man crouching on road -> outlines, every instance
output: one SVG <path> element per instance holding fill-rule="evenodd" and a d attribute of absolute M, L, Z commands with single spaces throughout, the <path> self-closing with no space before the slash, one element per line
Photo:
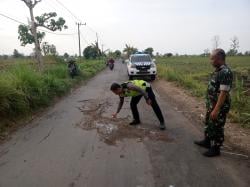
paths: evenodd
<path fill-rule="evenodd" d="M 198 145 L 210 149 L 202 155 L 211 157 L 220 155 L 220 147 L 222 146 L 224 139 L 224 126 L 226 121 L 226 117 L 229 111 L 231 103 L 230 97 L 229 93 L 232 87 L 233 76 L 232 72 L 229 67 L 225 64 L 225 60 L 226 56 L 224 50 L 220 49 L 215 49 L 212 53 L 210 57 L 211 63 L 214 66 L 215 70 L 212 75 L 209 82 L 207 91 L 206 104 L 206 109 L 207 109 L 205 121 L 205 135 L 204 140 L 200 141 L 193 142 Z"/>
<path fill-rule="evenodd" d="M 163 116 L 160 108 L 155 98 L 155 96 L 151 87 L 150 83 L 147 82 L 143 80 L 133 80 L 131 81 L 125 82 L 121 84 L 115 83 L 112 84 L 110 88 L 112 92 L 120 97 L 120 102 L 118 106 L 117 112 L 112 115 L 115 118 L 120 111 L 123 105 L 124 101 L 124 97 L 132 97 L 130 104 L 131 109 L 134 120 L 129 124 L 131 125 L 135 125 L 140 124 L 139 111 L 138 113 L 137 105 L 143 95 L 145 99 L 147 104 L 152 106 L 153 109 L 160 122 L 160 129 L 163 130 L 165 129 L 165 125 Z"/>

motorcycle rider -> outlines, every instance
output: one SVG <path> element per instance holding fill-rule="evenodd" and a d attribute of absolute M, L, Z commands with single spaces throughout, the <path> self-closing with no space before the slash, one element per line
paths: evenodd
<path fill-rule="evenodd" d="M 68 60 L 68 70 L 71 77 L 71 78 L 75 78 L 73 77 L 77 75 L 77 67 L 75 59 L 71 58 Z"/>
<path fill-rule="evenodd" d="M 112 57 L 108 60 L 108 65 L 111 70 L 113 70 L 115 61 L 114 60 Z"/>

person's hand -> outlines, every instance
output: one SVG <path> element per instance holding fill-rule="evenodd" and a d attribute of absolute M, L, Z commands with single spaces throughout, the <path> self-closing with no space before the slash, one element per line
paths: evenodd
<path fill-rule="evenodd" d="M 117 117 L 117 113 L 113 113 L 115 114 L 112 114 L 112 118 L 116 118 Z"/>
<path fill-rule="evenodd" d="M 218 116 L 219 111 L 215 109 L 211 112 L 210 117 L 212 120 L 216 120 Z"/>
<path fill-rule="evenodd" d="M 152 101 L 148 98 L 146 101 L 147 104 L 150 105 L 152 104 Z"/>

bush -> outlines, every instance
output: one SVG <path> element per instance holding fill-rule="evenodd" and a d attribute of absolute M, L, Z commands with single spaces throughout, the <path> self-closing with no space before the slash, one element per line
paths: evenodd
<path fill-rule="evenodd" d="M 50 101 L 57 96 L 61 96 L 70 90 L 72 86 L 78 83 L 82 80 L 88 78 L 104 68 L 106 66 L 100 61 L 86 61 L 86 62 L 79 64 L 80 70 L 79 76 L 76 77 L 76 79 L 72 79 L 68 74 L 67 64 L 63 63 L 59 63 L 55 62 L 50 65 L 47 64 L 45 72 L 39 72 L 30 64 L 13 65 L 5 69 L 1 70 L 0 77 L 0 130 L 4 129 L 2 121 L 6 121 L 6 119 L 13 119 L 13 117 L 24 116 L 28 115 L 33 111 L 45 106 L 49 105 Z"/>
<path fill-rule="evenodd" d="M 187 89 L 191 91 L 192 94 L 196 96 L 203 97 L 206 91 L 208 79 L 210 74 L 213 70 L 208 58 L 204 57 L 186 56 L 188 57 L 157 58 L 158 75 L 163 78 L 169 81 L 173 81 Z M 236 56 L 234 57 L 228 57 L 227 62 L 231 68 L 234 72 L 234 77 L 236 77 L 233 83 L 233 89 L 231 94 L 232 98 L 232 108 L 230 114 L 231 119 L 235 122 L 240 122 L 243 126 L 248 127 L 250 126 L 250 102 L 249 95 L 247 95 L 247 90 L 249 90 L 249 86 L 244 86 L 244 79 L 248 81 L 250 77 L 250 73 L 249 62 L 250 58 L 245 56 Z"/>

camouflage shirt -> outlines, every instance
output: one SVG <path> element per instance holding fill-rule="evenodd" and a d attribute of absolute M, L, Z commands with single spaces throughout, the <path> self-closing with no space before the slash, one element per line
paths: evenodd
<path fill-rule="evenodd" d="M 211 76 L 210 80 L 208 84 L 206 99 L 206 106 L 207 110 L 212 111 L 215 106 L 217 102 L 220 91 L 226 91 L 229 93 L 232 87 L 233 75 L 232 71 L 230 69 L 227 65 L 222 65 L 214 71 Z M 221 111 L 225 113 L 226 113 L 229 111 L 231 103 L 230 94 L 228 94 L 224 103 L 221 108 Z"/>

